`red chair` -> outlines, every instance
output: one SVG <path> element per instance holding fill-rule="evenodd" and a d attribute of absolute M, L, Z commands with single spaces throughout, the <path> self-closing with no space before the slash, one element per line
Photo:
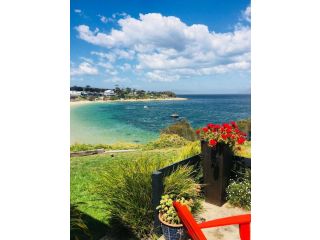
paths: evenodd
<path fill-rule="evenodd" d="M 193 240 L 207 240 L 201 229 L 206 228 L 216 227 L 228 225 L 239 224 L 239 231 L 241 240 L 250 240 L 250 230 L 251 214 L 247 214 L 241 215 L 222 218 L 205 222 L 198 224 L 193 217 L 191 213 L 186 206 L 183 205 L 178 202 L 174 202 L 173 204 L 182 223 L 186 229 L 189 236 Z"/>

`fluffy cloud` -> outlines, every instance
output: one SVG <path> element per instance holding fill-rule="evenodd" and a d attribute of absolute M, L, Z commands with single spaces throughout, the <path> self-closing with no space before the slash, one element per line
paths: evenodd
<path fill-rule="evenodd" d="M 75 14 L 76 13 L 80 13 L 79 14 L 83 11 L 80 9 L 74 9 Z"/>
<path fill-rule="evenodd" d="M 178 18 L 173 16 L 163 16 L 158 13 L 150 13 L 148 14 L 140 14 L 139 19 L 127 16 L 118 20 L 119 29 L 113 29 L 108 33 L 101 32 L 97 29 L 93 31 L 87 25 L 80 25 L 76 27 L 79 38 L 85 41 L 98 46 L 104 47 L 108 49 L 108 53 L 98 52 L 90 52 L 93 54 L 105 59 L 109 62 L 114 62 L 119 59 L 132 60 L 136 63 L 136 70 L 144 72 L 146 77 L 156 81 L 171 81 L 180 79 L 182 75 L 206 75 L 223 73 L 231 71 L 248 71 L 250 67 L 251 28 L 239 25 L 231 32 L 219 33 L 209 30 L 207 26 L 202 24 L 187 25 Z M 250 18 L 250 6 L 243 12 L 249 20 Z"/>
<path fill-rule="evenodd" d="M 88 75 L 97 75 L 99 73 L 97 68 L 95 67 L 91 64 L 87 62 L 82 62 L 79 66 L 75 68 L 71 68 L 71 76 Z"/>
<path fill-rule="evenodd" d="M 251 6 L 248 6 L 244 12 L 243 11 L 243 16 L 246 21 L 251 22 Z"/>

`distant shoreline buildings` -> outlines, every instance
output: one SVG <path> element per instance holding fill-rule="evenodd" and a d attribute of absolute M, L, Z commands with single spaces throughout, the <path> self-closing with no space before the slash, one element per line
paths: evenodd
<path fill-rule="evenodd" d="M 83 87 L 74 86 L 70 88 L 70 101 L 84 100 L 88 100 L 92 101 L 97 100 L 107 100 L 130 99 L 144 99 L 151 98 L 149 99 L 168 98 L 175 98 L 176 94 L 170 91 L 164 91 L 160 92 L 152 91 L 147 91 L 128 88 L 121 88 L 117 87 L 113 89 L 93 88 L 89 86 Z"/>

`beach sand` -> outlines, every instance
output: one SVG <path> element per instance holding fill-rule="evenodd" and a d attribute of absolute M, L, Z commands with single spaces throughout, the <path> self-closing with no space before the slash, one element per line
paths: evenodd
<path fill-rule="evenodd" d="M 78 105 L 94 103 L 104 103 L 121 102 L 143 102 L 160 101 L 178 101 L 189 100 L 186 98 L 159 98 L 157 99 L 132 99 L 114 100 L 105 100 L 107 101 L 102 100 L 90 101 L 86 100 L 74 101 L 70 102 L 70 104 L 71 106 Z"/>

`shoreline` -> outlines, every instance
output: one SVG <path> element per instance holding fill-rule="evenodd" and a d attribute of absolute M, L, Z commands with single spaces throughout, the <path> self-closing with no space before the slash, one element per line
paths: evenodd
<path fill-rule="evenodd" d="M 70 101 L 70 106 L 81 105 L 85 104 L 100 103 L 104 103 L 121 102 L 144 102 L 161 101 L 180 101 L 189 100 L 186 98 L 182 98 L 176 97 L 178 98 L 166 98 L 150 99 L 152 98 L 144 99 L 132 99 L 114 100 L 100 100 L 92 101 L 86 100 L 74 101 Z"/>

